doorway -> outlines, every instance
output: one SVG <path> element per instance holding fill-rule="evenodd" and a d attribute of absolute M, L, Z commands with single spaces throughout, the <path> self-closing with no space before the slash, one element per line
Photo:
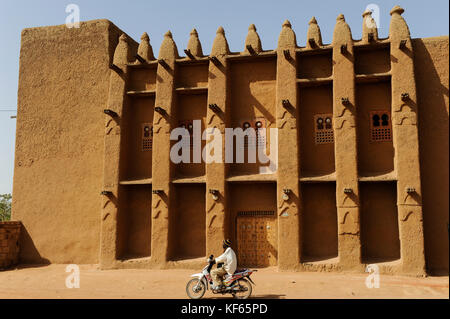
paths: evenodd
<path fill-rule="evenodd" d="M 236 228 L 238 252 L 238 262 L 240 266 L 251 267 L 260 267 L 277 266 L 277 219 L 274 211 L 240 211 L 237 215 Z"/>

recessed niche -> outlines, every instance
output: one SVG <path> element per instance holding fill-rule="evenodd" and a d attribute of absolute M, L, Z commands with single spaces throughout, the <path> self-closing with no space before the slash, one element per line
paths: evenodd
<path fill-rule="evenodd" d="M 184 65 L 178 65 L 176 72 L 176 87 L 184 88 L 191 87 L 208 87 L 208 64 L 186 64 Z"/>
<path fill-rule="evenodd" d="M 333 99 L 332 84 L 313 87 L 299 87 L 299 111 L 300 163 L 300 176 L 317 176 L 330 174 L 335 171 L 334 141 L 333 130 Z"/>
<path fill-rule="evenodd" d="M 367 74 L 382 73 L 389 72 L 391 68 L 390 53 L 389 48 L 375 48 L 370 50 L 366 49 L 363 50 L 355 48 L 355 70 L 356 74 Z"/>
<path fill-rule="evenodd" d="M 325 182 L 321 183 L 302 183 L 301 188 L 303 201 L 302 224 L 302 261 L 318 261 L 333 258 L 338 256 L 338 237 L 337 220 L 336 197 L 336 184 L 333 182 Z"/>
<path fill-rule="evenodd" d="M 174 186 L 175 195 L 172 199 L 174 202 L 174 208 L 171 214 L 169 228 L 170 236 L 171 258 L 173 260 L 188 259 L 206 256 L 206 217 L 205 198 L 206 192 L 205 185 L 193 184 L 179 184 Z"/>
<path fill-rule="evenodd" d="M 121 180 L 128 180 L 150 178 L 152 174 L 153 129 L 154 97 L 131 97 L 128 107 L 124 109 L 122 129 L 123 134 L 122 147 L 123 152 L 122 157 Z"/>
<path fill-rule="evenodd" d="M 259 61 L 249 62 L 235 61 L 230 64 L 230 102 L 231 110 L 230 127 L 235 128 L 239 127 L 245 129 L 244 124 L 248 123 L 256 130 L 256 123 L 261 122 L 266 129 L 266 133 L 264 138 L 257 137 L 254 144 L 251 139 L 247 146 L 244 145 L 238 149 L 235 138 L 233 143 L 234 147 L 233 150 L 234 158 L 229 170 L 231 175 L 260 174 L 260 166 L 267 166 L 267 164 L 261 163 L 256 155 L 256 163 L 249 163 L 248 157 L 249 151 L 256 151 L 256 145 L 265 145 L 267 155 L 270 150 L 270 128 L 276 128 L 276 122 L 275 118 L 276 110 L 275 103 L 276 89 L 276 58 L 266 58 Z M 237 163 L 236 154 L 238 151 L 244 153 L 244 163 Z"/>
<path fill-rule="evenodd" d="M 356 89 L 357 120 L 358 136 L 358 168 L 360 176 L 367 176 L 385 174 L 394 171 L 394 149 L 392 140 L 385 129 L 389 129 L 392 135 L 391 122 L 391 86 L 389 82 L 379 82 L 377 83 L 357 84 Z M 373 116 L 379 115 L 378 121 Z M 382 130 L 379 132 L 373 129 Z"/>
<path fill-rule="evenodd" d="M 151 91 L 156 89 L 156 68 L 130 68 L 130 72 L 128 84 L 128 91 Z"/>
<path fill-rule="evenodd" d="M 324 78 L 332 76 L 332 51 L 326 53 L 311 55 L 307 55 L 299 54 L 298 57 L 298 68 L 297 66 L 298 74 L 298 78 Z"/>
<path fill-rule="evenodd" d="M 360 200 L 361 206 L 360 210 L 361 222 L 361 241 L 363 262 L 382 262 L 395 260 L 400 258 L 400 244 L 398 224 L 398 216 L 396 200 L 396 182 L 372 182 L 370 183 L 360 183 Z"/>
<path fill-rule="evenodd" d="M 205 146 L 206 142 L 201 139 L 203 131 L 206 126 L 207 94 L 177 94 L 177 110 L 176 114 L 177 120 L 175 124 L 178 127 L 183 127 L 188 130 L 189 136 L 184 139 L 184 141 L 173 141 L 173 144 L 178 143 L 182 143 L 183 147 L 178 153 L 181 157 L 183 151 L 189 152 L 189 163 L 184 163 L 182 162 L 175 164 L 175 177 L 179 178 L 186 177 L 196 177 L 205 175 L 205 163 L 202 158 L 201 152 Z M 194 162 L 194 123 L 200 124 L 200 131 L 199 138 L 196 139 L 196 143 L 199 143 L 200 147 L 200 153 L 198 153 L 200 157 L 200 162 Z"/>
<path fill-rule="evenodd" d="M 149 257 L 151 253 L 151 196 L 151 185 L 136 185 L 132 186 L 121 186 L 121 207 L 118 220 L 118 243 L 119 255 L 121 259 Z"/>

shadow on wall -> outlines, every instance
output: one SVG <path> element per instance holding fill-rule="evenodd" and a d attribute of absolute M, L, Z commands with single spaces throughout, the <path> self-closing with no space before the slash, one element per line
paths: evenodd
<path fill-rule="evenodd" d="M 419 125 L 419 138 L 421 174 L 424 221 L 425 252 L 428 272 L 434 275 L 448 275 L 449 269 L 449 244 L 448 223 L 449 199 L 448 195 L 449 185 L 449 115 L 446 103 L 449 95 L 449 90 L 446 83 L 442 83 L 441 77 L 436 68 L 448 71 L 448 43 L 439 38 L 438 40 L 430 40 L 414 39 L 415 66 L 419 111 L 418 117 Z"/>
<path fill-rule="evenodd" d="M 22 225 L 19 243 L 20 244 L 19 263 L 19 268 L 26 268 L 26 264 L 33 264 L 33 267 L 36 267 L 38 265 L 49 265 L 51 261 L 41 256 L 36 247 L 30 235 L 24 225 Z M 23 256 L 28 256 L 24 259 Z"/>

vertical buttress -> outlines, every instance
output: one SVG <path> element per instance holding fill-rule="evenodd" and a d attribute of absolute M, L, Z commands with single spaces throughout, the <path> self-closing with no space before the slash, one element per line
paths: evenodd
<path fill-rule="evenodd" d="M 361 264 L 360 219 L 357 156 L 356 113 L 354 55 L 351 31 L 343 15 L 338 15 L 333 37 L 333 112 L 335 147 L 336 187 L 336 198 L 338 217 L 338 245 L 339 267 L 346 270 L 360 269 Z"/>
<path fill-rule="evenodd" d="M 296 37 L 289 21 L 285 20 L 279 38 L 277 52 L 276 101 L 276 117 L 278 132 L 278 140 L 281 141 L 278 145 L 277 210 L 278 226 L 278 265 L 281 270 L 294 269 L 300 264 L 301 248 L 301 229 L 300 204 L 298 140 L 297 105 L 297 70 Z M 292 141 L 292 143 L 285 142 Z"/>
<path fill-rule="evenodd" d="M 151 247 L 151 263 L 157 265 L 163 265 L 170 259 L 170 248 L 169 223 L 171 211 L 171 195 L 173 192 L 171 185 L 172 165 L 170 158 L 170 133 L 173 126 L 175 106 L 174 82 L 175 80 L 175 59 L 178 57 L 177 48 L 170 31 L 165 34 L 159 53 L 157 70 L 155 107 L 153 123 L 153 146 L 155 151 L 152 157 L 152 224 Z"/>
<path fill-rule="evenodd" d="M 392 83 L 392 114 L 393 140 L 395 151 L 394 164 L 397 175 L 397 200 L 401 251 L 402 273 L 416 275 L 425 275 L 425 262 L 422 205 L 419 154 L 417 117 L 418 107 L 414 69 L 413 48 L 408 27 L 405 21 L 401 15 L 404 10 L 396 5 L 391 11 L 391 21 L 389 35 L 390 39 Z"/>
<path fill-rule="evenodd" d="M 222 140 L 222 163 L 206 163 L 206 250 L 207 254 L 211 254 L 218 255 L 222 253 L 222 242 L 227 236 L 227 214 L 231 213 L 226 210 L 226 194 L 227 190 L 226 183 L 225 142 L 225 129 L 227 124 L 228 100 L 227 74 L 228 72 L 226 56 L 229 52 L 228 44 L 225 35 L 224 29 L 219 26 L 213 45 L 210 57 L 209 69 L 208 92 L 208 105 L 217 105 L 217 109 L 214 112 L 214 107 L 207 109 L 207 120 L 206 125 L 208 129 L 220 130 Z M 209 190 L 219 192 L 214 196 Z"/>

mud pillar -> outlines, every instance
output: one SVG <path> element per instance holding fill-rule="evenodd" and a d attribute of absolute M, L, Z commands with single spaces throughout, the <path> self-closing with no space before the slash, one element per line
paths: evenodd
<path fill-rule="evenodd" d="M 307 40 L 306 47 L 310 49 L 314 49 L 314 48 L 323 46 L 321 33 L 320 28 L 315 17 L 313 16 L 309 22 L 309 25 L 307 33 Z"/>
<path fill-rule="evenodd" d="M 147 63 L 155 59 L 153 52 L 152 47 L 150 44 L 150 39 L 147 33 L 145 31 L 141 37 L 141 41 L 139 45 L 137 55 L 142 59 Z M 138 60 L 137 62 L 141 63 L 143 63 Z"/>
<path fill-rule="evenodd" d="M 222 138 L 222 163 L 206 163 L 206 254 L 220 255 L 223 251 L 222 244 L 223 239 L 228 236 L 227 229 L 227 214 L 229 214 L 226 208 L 227 196 L 226 198 L 227 189 L 225 180 L 226 176 L 225 149 L 225 129 L 228 122 L 227 108 L 228 100 L 227 75 L 227 64 L 226 55 L 230 52 L 223 28 L 219 26 L 213 45 L 210 57 L 209 70 L 208 95 L 207 128 L 213 128 L 220 131 Z M 217 104 L 217 110 L 212 106 Z"/>
<path fill-rule="evenodd" d="M 297 74 L 296 41 L 295 33 L 291 28 L 290 22 L 286 20 L 283 24 L 278 43 L 277 56 L 276 118 L 278 131 L 278 157 L 277 200 L 278 230 L 278 266 L 280 270 L 295 269 L 300 264 L 301 248 L 300 205 L 298 139 L 297 111 Z"/>
<path fill-rule="evenodd" d="M 172 163 L 170 159 L 170 134 L 174 119 L 175 101 L 174 87 L 175 73 L 175 60 L 178 56 L 176 44 L 172 38 L 172 34 L 169 30 L 164 36 L 159 53 L 157 72 L 157 76 L 155 104 L 155 110 L 153 124 L 153 148 L 154 148 L 152 160 L 152 224 L 151 247 L 151 263 L 157 265 L 164 265 L 170 256 L 169 222 L 172 190 L 171 187 L 171 179 Z"/>
<path fill-rule="evenodd" d="M 333 36 L 333 111 L 335 150 L 336 184 L 336 196 L 338 219 L 338 251 L 340 268 L 347 270 L 359 270 L 361 266 L 360 224 L 357 158 L 356 117 L 354 60 L 352 34 L 342 14 L 338 16 Z"/>
<path fill-rule="evenodd" d="M 105 112 L 105 119 L 104 158 L 104 178 L 102 194 L 103 198 L 102 203 L 101 226 L 100 261 L 100 266 L 102 269 L 113 268 L 118 255 L 118 228 L 119 190 L 121 146 L 121 123 L 126 94 L 126 84 L 128 76 L 127 71 L 127 64 L 130 60 L 131 53 L 130 47 L 126 35 L 122 34 L 119 39 L 114 55 L 113 62 L 111 66 L 110 82 L 108 103 Z"/>
<path fill-rule="evenodd" d="M 395 150 L 394 164 L 397 175 L 397 199 L 401 250 L 402 272 L 418 276 L 426 274 L 424 245 L 422 203 L 420 173 L 417 116 L 418 109 L 414 69 L 413 48 L 408 27 L 401 14 L 405 11 L 397 6 L 391 10 L 390 39 L 392 83 L 392 114 L 393 142 Z"/>
<path fill-rule="evenodd" d="M 374 42 L 378 40 L 378 31 L 376 23 L 372 16 L 372 12 L 369 10 L 365 10 L 362 15 L 363 19 L 362 34 L 362 42 L 366 43 L 370 43 Z"/>

